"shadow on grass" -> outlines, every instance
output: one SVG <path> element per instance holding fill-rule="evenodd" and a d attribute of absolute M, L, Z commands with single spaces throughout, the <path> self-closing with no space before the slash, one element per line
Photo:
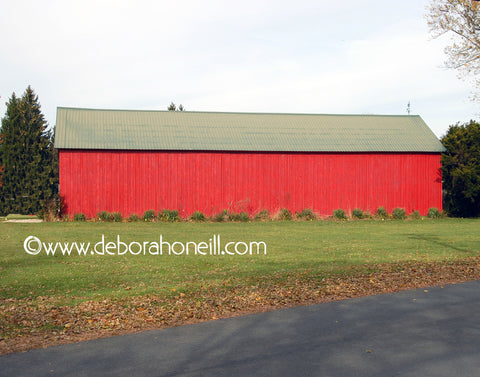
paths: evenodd
<path fill-rule="evenodd" d="M 462 248 L 454 245 L 443 240 L 438 236 L 432 235 L 407 234 L 406 236 L 410 239 L 415 240 L 422 241 L 430 243 L 441 246 L 445 248 L 454 250 L 459 252 L 466 253 L 471 253 L 475 250 L 464 248 Z"/>

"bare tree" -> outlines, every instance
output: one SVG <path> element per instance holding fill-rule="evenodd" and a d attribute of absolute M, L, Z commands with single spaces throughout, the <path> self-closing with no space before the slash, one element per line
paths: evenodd
<path fill-rule="evenodd" d="M 443 35 L 450 35 L 452 39 L 452 43 L 444 49 L 448 59 L 445 62 L 446 67 L 457 70 L 460 78 L 465 79 L 472 78 L 475 87 L 480 90 L 480 79 L 476 77 L 480 72 L 480 8 L 478 0 L 431 0 L 428 9 L 427 19 L 429 27 L 433 37 L 437 38 Z M 478 95 L 473 97 L 477 99 Z"/>

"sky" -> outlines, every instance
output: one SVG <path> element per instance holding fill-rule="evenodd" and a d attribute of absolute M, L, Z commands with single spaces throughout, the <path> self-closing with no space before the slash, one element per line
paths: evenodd
<path fill-rule="evenodd" d="M 447 36 L 432 40 L 425 18 L 428 0 L 387 1 L 383 0 L 328 1 L 324 0 L 243 0 L 239 2 L 214 0 L 136 1 L 116 0 L 17 0 L 0 2 L 0 32 L 2 43 L 0 55 L 0 116 L 4 118 L 7 102 L 13 93 L 20 97 L 29 85 L 35 90 L 49 126 L 56 125 L 56 107 L 75 107 L 109 109 L 165 110 L 172 101 L 190 111 L 335 114 L 383 114 L 406 115 L 408 102 L 412 113 L 420 115 L 438 137 L 444 135 L 450 125 L 480 118 L 480 104 L 471 101 L 472 85 L 457 78 L 456 72 L 442 67 L 446 58 L 443 50 L 451 41 Z"/>

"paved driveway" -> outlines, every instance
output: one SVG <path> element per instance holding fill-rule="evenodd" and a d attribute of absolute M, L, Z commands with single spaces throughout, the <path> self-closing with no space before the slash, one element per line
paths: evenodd
<path fill-rule="evenodd" d="M 0 376 L 244 376 L 419 376 L 423 377 L 460 376 L 480 376 L 480 281 L 467 283 L 360 298 L 209 322 L 79 343 L 0 357 Z"/>

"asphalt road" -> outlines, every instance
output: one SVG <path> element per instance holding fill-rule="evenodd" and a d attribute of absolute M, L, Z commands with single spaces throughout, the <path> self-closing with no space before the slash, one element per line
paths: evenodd
<path fill-rule="evenodd" d="M 190 376 L 382 376 L 403 376 L 440 377 L 480 376 L 480 281 L 374 296 L 277 311 L 203 323 L 54 347 L 0 357 L 0 376 Z"/>

